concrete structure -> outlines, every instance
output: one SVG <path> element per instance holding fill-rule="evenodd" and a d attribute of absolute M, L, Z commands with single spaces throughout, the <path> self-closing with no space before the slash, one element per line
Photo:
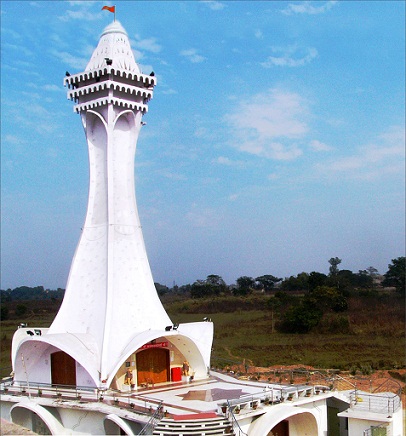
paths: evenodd
<path fill-rule="evenodd" d="M 143 125 L 142 118 L 147 111 L 156 81 L 156 76 L 142 74 L 134 59 L 127 35 L 120 23 L 115 21 L 105 29 L 85 71 L 65 78 L 65 83 L 69 88 L 68 97 L 76 103 L 74 109 L 81 117 L 88 145 L 90 168 L 90 181 L 87 214 L 81 237 L 73 260 L 62 305 L 50 329 L 41 329 L 40 335 L 26 336 L 23 331 L 17 332 L 13 342 L 13 368 L 16 380 L 22 380 L 100 388 L 122 388 L 127 371 L 132 370 L 132 385 L 170 381 L 173 368 L 179 368 L 186 359 L 195 379 L 207 378 L 213 334 L 212 323 L 206 322 L 181 325 L 174 328 L 157 295 L 146 253 L 135 198 L 134 173 L 134 159 L 138 136 Z M 61 366 L 68 368 L 61 372 Z"/>
<path fill-rule="evenodd" d="M 402 436 L 402 410 L 399 396 L 386 393 L 377 409 L 360 408 L 360 398 L 365 398 L 364 405 L 372 403 L 366 394 L 338 393 L 325 386 L 322 394 L 314 385 L 288 386 L 237 380 L 224 374 L 209 373 L 210 357 L 213 335 L 213 323 L 207 322 L 173 325 L 157 296 L 145 249 L 135 200 L 134 159 L 137 141 L 156 81 L 156 76 L 142 74 L 134 59 L 126 32 L 117 21 L 103 31 L 98 45 L 84 72 L 65 77 L 69 98 L 75 102 L 74 110 L 81 116 L 89 150 L 90 176 L 88 207 L 82 234 L 73 260 L 63 303 L 50 328 L 33 328 L 22 326 L 14 334 L 12 348 L 13 377 L 0 383 L 2 417 L 41 434 L 118 434 L 193 435 L 306 436 L 358 436 L 375 425 L 386 425 L 392 436 Z"/>

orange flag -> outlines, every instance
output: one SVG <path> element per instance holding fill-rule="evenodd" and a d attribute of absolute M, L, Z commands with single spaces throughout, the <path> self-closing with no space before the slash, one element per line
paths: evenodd
<path fill-rule="evenodd" d="M 101 9 L 103 10 L 107 10 L 113 13 L 115 13 L 115 6 L 110 6 L 112 7 L 106 6 L 105 6 Z"/>

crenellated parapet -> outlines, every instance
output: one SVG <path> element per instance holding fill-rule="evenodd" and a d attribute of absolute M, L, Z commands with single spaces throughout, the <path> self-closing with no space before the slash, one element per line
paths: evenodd
<path fill-rule="evenodd" d="M 65 77 L 64 84 L 69 90 L 67 94 L 68 99 L 75 101 L 74 111 L 78 113 L 93 108 L 105 105 L 112 103 L 112 104 L 126 108 L 138 110 L 145 113 L 149 110 L 147 104 L 153 96 L 153 87 L 158 83 L 155 76 L 136 73 L 108 66 L 104 68 L 91 71 L 87 71 Z"/>

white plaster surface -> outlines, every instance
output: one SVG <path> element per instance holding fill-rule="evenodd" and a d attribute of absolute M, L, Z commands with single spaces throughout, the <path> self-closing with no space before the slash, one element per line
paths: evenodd
<path fill-rule="evenodd" d="M 81 236 L 72 263 L 63 303 L 48 332 L 40 337 L 26 337 L 19 333 L 14 352 L 14 369 L 18 379 L 37 377 L 44 371 L 50 374 L 45 362 L 55 347 L 67 353 L 79 363 L 78 380 L 91 386 L 107 387 L 127 357 L 148 341 L 165 336 L 165 328 L 172 323 L 157 295 L 144 243 L 135 197 L 134 161 L 138 137 L 142 126 L 142 116 L 147 110 L 147 103 L 152 96 L 156 77 L 142 74 L 135 60 L 127 34 L 119 22 L 115 21 L 104 29 L 99 42 L 84 72 L 64 78 L 69 88 L 68 98 L 74 99 L 84 127 L 88 146 L 90 173 L 87 213 Z M 204 377 L 209 366 L 213 331 L 212 323 L 195 323 L 189 326 L 182 326 L 187 347 L 183 349 L 199 377 Z M 42 361 L 32 359 L 39 346 L 41 350 Z M 21 352 L 25 357 L 25 365 L 20 360 Z"/>

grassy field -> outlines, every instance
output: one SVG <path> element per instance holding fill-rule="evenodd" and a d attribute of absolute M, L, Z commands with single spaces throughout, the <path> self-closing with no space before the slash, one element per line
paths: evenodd
<path fill-rule="evenodd" d="M 166 303 L 167 311 L 175 322 L 201 321 L 204 316 L 209 316 L 214 323 L 215 330 L 213 352 L 213 361 L 221 364 L 222 359 L 241 361 L 245 359 L 255 366 L 267 366 L 300 364 L 323 368 L 334 368 L 346 370 L 356 367 L 361 368 L 384 369 L 401 368 L 405 367 L 405 301 L 397 296 L 354 297 L 350 298 L 348 311 L 340 314 L 326 314 L 320 325 L 314 332 L 306 334 L 285 334 L 276 332 L 273 326 L 272 315 L 266 303 L 270 297 L 262 296 L 253 296 L 244 298 L 227 296 L 209 300 L 184 300 Z M 348 328 L 341 332 L 339 321 L 344 318 L 348 324 Z M 277 314 L 274 314 L 274 321 L 277 320 Z"/>
<path fill-rule="evenodd" d="M 362 368 L 368 366 L 375 369 L 405 367 L 404 337 L 391 337 L 359 333 L 360 334 L 321 334 L 315 333 L 303 334 L 284 334 L 270 331 L 271 322 L 270 315 L 260 311 L 250 311 L 248 312 L 218 313 L 210 315 L 215 326 L 214 345 L 214 359 L 221 367 L 221 361 L 229 359 L 242 362 L 244 358 L 255 366 L 264 366 L 302 364 L 320 368 L 333 368 L 348 370 L 354 367 Z M 176 322 L 186 322 L 203 320 L 201 316 L 194 314 L 184 314 L 176 317 Z"/>
<path fill-rule="evenodd" d="M 349 310 L 340 314 L 326 314 L 320 326 L 313 332 L 306 334 L 284 334 L 276 332 L 273 327 L 272 314 L 266 301 L 271 297 L 254 295 L 246 298 L 230 296 L 204 300 L 193 300 L 182 298 L 164 298 L 164 304 L 172 320 L 178 323 L 183 322 L 200 321 L 208 315 L 214 323 L 215 332 L 212 363 L 217 366 L 225 365 L 227 361 L 241 362 L 245 359 L 248 364 L 254 366 L 293 365 L 307 365 L 319 368 L 335 368 L 343 370 L 351 370 L 352 368 L 389 369 L 405 367 L 405 300 L 396 296 L 355 297 L 349 298 Z M 10 320 L 1 322 L 1 368 L 10 367 L 10 355 L 12 335 L 20 322 L 27 322 L 31 326 L 46 327 L 50 325 L 60 305 L 60 301 L 46 301 L 23 302 L 29 309 L 25 315 L 19 318 L 14 315 L 17 302 L 9 303 Z M 343 331 L 334 331 L 331 326 L 341 325 L 336 322 L 344 317 L 350 326 Z M 274 322 L 279 317 L 274 314 Z"/>

